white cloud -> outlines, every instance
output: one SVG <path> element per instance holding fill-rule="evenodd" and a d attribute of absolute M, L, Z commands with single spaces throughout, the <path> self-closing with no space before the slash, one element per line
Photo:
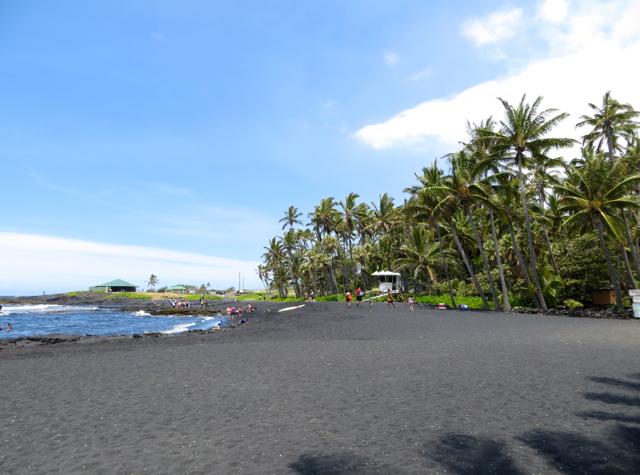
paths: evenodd
<path fill-rule="evenodd" d="M 479 46 L 497 43 L 505 39 L 513 37 L 520 25 L 523 13 L 523 9 L 518 8 L 508 11 L 501 11 L 495 12 L 482 18 L 476 18 L 466 21 L 462 26 L 462 34 L 472 40 L 475 44 Z"/>
<path fill-rule="evenodd" d="M 417 81 L 430 77 L 432 74 L 432 70 L 433 69 L 429 68 L 427 69 L 419 72 L 415 74 L 408 79 L 410 81 Z"/>
<path fill-rule="evenodd" d="M 237 285 L 238 272 L 245 276 L 247 288 L 260 286 L 255 273 L 258 262 L 245 261 L 151 247 L 117 245 L 31 234 L 0 232 L 0 259 L 2 270 L 0 276 L 0 286 L 15 294 L 44 290 L 50 293 L 54 292 L 86 289 L 90 286 L 118 278 L 123 279 L 135 285 L 142 285 L 151 273 L 158 275 L 162 285 L 174 285 L 180 283 L 199 284 L 209 282 L 215 286 Z"/>
<path fill-rule="evenodd" d="M 568 13 L 562 25 L 553 26 L 541 33 L 549 45 L 549 55 L 546 59 L 530 60 L 520 69 L 502 77 L 473 86 L 451 97 L 432 99 L 400 113 L 385 122 L 364 127 L 355 134 L 365 143 L 376 148 L 383 148 L 395 145 L 408 145 L 435 138 L 443 147 L 454 148 L 460 140 L 465 140 L 465 121 L 477 122 L 491 115 L 499 120 L 503 115 L 503 107 L 496 98 L 500 96 L 513 103 L 519 101 L 525 92 L 531 101 L 540 95 L 544 96 L 543 107 L 569 112 L 571 116 L 555 133 L 559 136 L 579 138 L 584 131 L 573 129 L 580 115 L 589 113 L 586 104 L 590 102 L 598 103 L 605 92 L 610 89 L 614 98 L 640 107 L 640 90 L 637 86 L 637 68 L 632 58 L 640 58 L 640 30 L 632 26 L 640 24 L 640 7 L 632 2 L 582 3 L 582 10 Z M 571 47 L 565 47 L 568 41 Z"/>
<path fill-rule="evenodd" d="M 386 52 L 383 54 L 383 58 L 385 63 L 388 67 L 392 67 L 396 65 L 399 61 L 399 58 L 395 53 L 391 52 Z"/>
<path fill-rule="evenodd" d="M 161 34 L 157 33 L 151 33 L 150 36 L 156 40 L 159 41 L 164 41 L 165 37 Z"/>
<path fill-rule="evenodd" d="M 545 0 L 540 6 L 538 13 L 539 16 L 544 19 L 551 22 L 556 23 L 562 22 L 565 18 L 568 12 L 568 3 L 564 0 Z"/>

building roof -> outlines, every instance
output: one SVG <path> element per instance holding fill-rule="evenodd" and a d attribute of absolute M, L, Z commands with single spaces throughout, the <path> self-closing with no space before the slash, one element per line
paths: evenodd
<path fill-rule="evenodd" d="M 136 287 L 136 286 L 120 279 L 117 279 L 110 282 L 96 286 L 97 287 Z"/>
<path fill-rule="evenodd" d="M 377 276 L 399 276 L 402 274 L 386 271 L 378 271 L 373 273 L 370 275 Z"/>
<path fill-rule="evenodd" d="M 185 289 L 187 288 L 180 285 L 176 285 L 178 286 L 167 287 L 166 290 L 187 290 Z"/>

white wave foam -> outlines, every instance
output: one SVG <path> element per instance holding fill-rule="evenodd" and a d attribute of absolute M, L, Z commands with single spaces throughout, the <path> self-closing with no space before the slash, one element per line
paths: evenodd
<path fill-rule="evenodd" d="M 138 310 L 140 311 L 133 312 L 132 315 L 137 316 L 150 316 L 151 314 L 143 310 Z"/>
<path fill-rule="evenodd" d="M 197 323 L 193 323 L 183 324 L 177 325 L 172 328 L 168 330 L 163 331 L 160 333 L 178 333 L 187 331 L 189 327 L 193 326 Z"/>
<path fill-rule="evenodd" d="M 66 311 L 77 311 L 98 310 L 98 307 L 72 306 L 49 304 L 40 304 L 36 305 L 3 305 L 2 311 L 10 314 L 41 313 L 45 313 L 55 311 L 55 312 Z"/>

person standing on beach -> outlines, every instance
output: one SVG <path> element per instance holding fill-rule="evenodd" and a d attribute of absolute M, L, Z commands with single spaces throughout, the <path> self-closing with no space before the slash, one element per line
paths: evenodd
<path fill-rule="evenodd" d="M 347 304 L 347 308 L 348 306 L 350 309 L 350 305 L 352 298 L 350 292 L 346 292 L 345 296 Z"/>
<path fill-rule="evenodd" d="M 362 302 L 363 294 L 362 290 L 359 287 L 356 291 L 357 308 L 358 307 L 360 307 Z"/>
<path fill-rule="evenodd" d="M 315 294 L 313 290 L 312 289 L 309 295 L 308 302 L 313 301 L 315 301 Z"/>
<path fill-rule="evenodd" d="M 407 300 L 408 302 L 410 311 L 413 311 L 414 309 L 414 302 L 413 297 L 414 296 L 410 295 Z"/>
<path fill-rule="evenodd" d="M 388 305 L 387 303 L 387 308 L 389 308 L 389 305 L 393 305 L 394 308 L 396 308 L 391 290 L 388 291 L 387 299 Z"/>

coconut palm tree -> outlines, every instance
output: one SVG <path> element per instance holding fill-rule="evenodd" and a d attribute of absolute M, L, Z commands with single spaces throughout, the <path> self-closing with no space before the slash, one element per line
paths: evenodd
<path fill-rule="evenodd" d="M 443 247 L 441 229 L 438 221 L 440 216 L 434 213 L 435 208 L 439 202 L 440 198 L 437 191 L 428 192 L 430 190 L 420 191 L 424 188 L 430 187 L 431 190 L 438 190 L 434 187 L 443 186 L 444 177 L 444 172 L 438 168 L 436 159 L 430 167 L 423 167 L 421 176 L 415 175 L 419 183 L 403 191 L 412 195 L 413 201 L 409 201 L 409 207 L 413 210 L 415 218 L 418 222 L 425 221 L 435 228 L 437 234 L 440 257 L 444 269 L 451 301 L 454 308 L 457 308 L 450 277 L 449 267 Z"/>
<path fill-rule="evenodd" d="M 605 230 L 620 241 L 618 212 L 627 209 L 639 209 L 640 205 L 638 198 L 629 194 L 629 191 L 640 183 L 640 174 L 622 177 L 616 164 L 612 167 L 606 160 L 602 154 L 595 153 L 588 148 L 583 156 L 584 164 L 569 170 L 567 180 L 561 185 L 556 185 L 556 191 L 561 197 L 562 211 L 570 214 L 562 225 L 566 228 L 581 220 L 591 221 L 597 231 L 616 297 L 616 305 L 619 310 L 623 310 L 623 305 L 619 279 L 615 273 L 605 235 Z"/>
<path fill-rule="evenodd" d="M 350 269 L 352 277 L 352 286 L 355 286 L 355 277 L 353 253 L 352 243 L 353 237 L 356 232 L 358 225 L 358 208 L 356 201 L 359 195 L 353 192 L 346 196 L 345 202 L 341 201 L 339 203 L 343 210 L 341 225 L 343 238 L 344 238 L 348 246 L 350 259 Z"/>
<path fill-rule="evenodd" d="M 542 311 L 547 311 L 547 306 L 542 293 L 536 267 L 536 259 L 526 194 L 523 167 L 526 158 L 543 150 L 554 149 L 572 146 L 576 142 L 569 138 L 550 138 L 545 136 L 569 115 L 565 113 L 558 114 L 556 109 L 548 109 L 540 112 L 539 108 L 543 97 L 538 97 L 532 105 L 525 103 L 526 95 L 523 96 L 519 104 L 514 107 L 504 99 L 499 98 L 505 110 L 505 120 L 500 122 L 502 128 L 497 132 L 487 130 L 479 131 L 480 135 L 493 143 L 494 150 L 501 155 L 501 160 L 508 162 L 514 162 L 517 167 L 531 263 L 533 279 Z"/>
<path fill-rule="evenodd" d="M 449 154 L 447 158 L 451 167 L 451 173 L 438 188 L 442 197 L 441 202 L 436 207 L 448 206 L 452 207 L 461 206 L 467 214 L 489 283 L 496 311 L 501 308 L 484 250 L 483 244 L 478 232 L 470 205 L 489 201 L 491 186 L 488 178 L 482 178 L 484 171 L 482 164 L 477 162 L 471 153 L 464 149 L 454 154 Z"/>
<path fill-rule="evenodd" d="M 495 127 L 495 123 L 491 116 L 488 119 L 472 125 L 467 121 L 467 128 L 470 140 L 465 146 L 474 156 L 478 164 L 478 167 L 482 172 L 485 179 L 490 171 L 495 175 L 491 177 L 491 183 L 499 179 L 499 162 L 496 155 L 492 149 L 493 145 L 491 141 L 482 137 L 482 131 L 493 131 Z M 503 296 L 503 302 L 505 310 L 511 310 L 508 290 L 505 279 L 495 226 L 494 211 L 494 207 L 489 200 L 485 204 L 489 210 L 489 218 L 496 262 L 498 270 Z"/>
<path fill-rule="evenodd" d="M 424 276 L 424 282 L 436 282 L 436 267 L 440 262 L 438 245 L 429 239 L 428 233 L 424 226 L 413 226 L 404 243 L 399 250 L 404 256 L 395 260 L 393 266 L 397 270 L 408 270 L 412 272 L 414 285 L 414 292 L 419 292 L 420 275 Z"/>
<path fill-rule="evenodd" d="M 304 224 L 298 218 L 302 216 L 302 213 L 299 213 L 297 208 L 291 205 L 285 213 L 285 217 L 279 220 L 280 224 L 282 222 L 286 223 L 282 227 L 283 230 L 288 226 L 293 229 L 294 224 Z"/>
<path fill-rule="evenodd" d="M 155 274 L 151 274 L 148 281 L 146 281 L 146 282 L 150 288 L 151 286 L 155 291 L 155 287 L 159 282 L 158 278 Z"/>
<path fill-rule="evenodd" d="M 393 197 L 389 196 L 388 193 L 380 194 L 378 206 L 372 202 L 373 207 L 371 228 L 373 233 L 379 235 L 388 234 L 395 225 L 397 216 Z"/>
<path fill-rule="evenodd" d="M 611 91 L 607 91 L 603 97 L 601 108 L 591 103 L 588 104 L 594 113 L 590 116 L 584 115 L 580 117 L 581 121 L 575 126 L 578 127 L 590 126 L 593 130 L 583 137 L 583 143 L 588 146 L 589 144 L 593 145 L 597 143 L 596 151 L 600 151 L 604 148 L 603 145 L 606 142 L 610 165 L 614 165 L 614 157 L 615 151 L 622 151 L 620 138 L 624 138 L 630 141 L 634 139 L 636 131 L 640 124 L 632 119 L 634 119 L 640 116 L 640 112 L 634 110 L 630 104 L 622 104 L 611 97 Z"/>

